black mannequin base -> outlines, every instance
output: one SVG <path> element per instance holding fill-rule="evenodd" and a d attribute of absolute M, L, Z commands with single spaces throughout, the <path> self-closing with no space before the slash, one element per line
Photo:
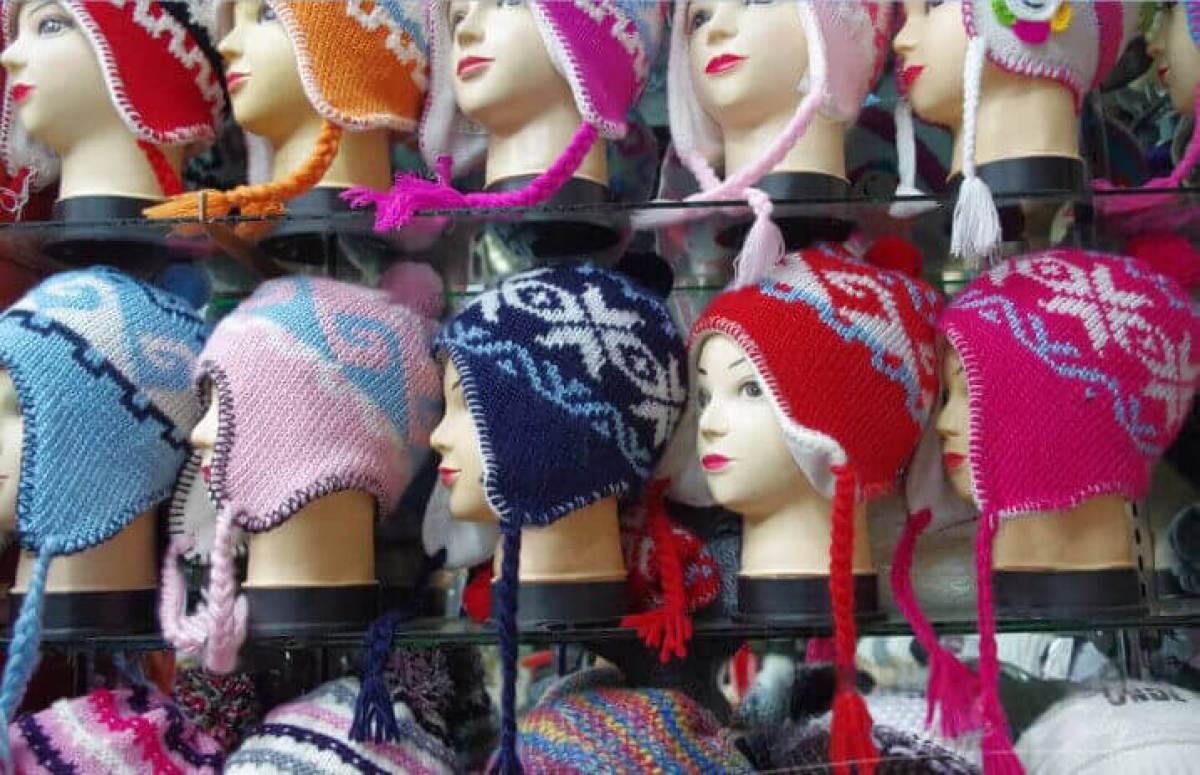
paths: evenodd
<path fill-rule="evenodd" d="M 831 622 L 832 612 L 828 576 L 782 578 L 757 578 L 738 576 L 738 609 L 734 617 L 736 621 L 750 623 L 805 624 L 809 623 L 826 624 Z M 878 599 L 878 582 L 876 574 L 856 574 L 854 578 L 855 616 L 861 620 L 870 620 L 882 615 Z"/>
<path fill-rule="evenodd" d="M 378 616 L 380 609 L 380 589 L 378 584 L 342 587 L 301 587 L 259 588 L 243 587 L 249 606 L 249 634 L 261 637 L 302 636 L 330 632 L 345 632 L 363 629 Z"/>
<path fill-rule="evenodd" d="M 994 197 L 1035 193 L 1046 201 L 1029 200 L 1023 206 L 1014 203 L 998 204 L 1003 242 L 1022 242 L 1041 235 L 1027 234 L 1029 222 L 1037 220 L 1034 210 L 1046 209 L 1047 220 L 1062 203 L 1055 197 L 1044 198 L 1045 194 L 1084 194 L 1088 189 L 1087 169 L 1081 160 L 1068 157 L 1039 156 L 1001 160 L 980 165 L 977 170 L 978 177 L 987 184 Z M 1075 206 L 1075 221 L 1077 230 L 1091 221 L 1092 207 L 1081 203 Z M 957 175 L 949 181 L 951 201 L 956 201 L 958 189 L 962 181 L 961 175 Z M 949 228 L 953 207 L 947 209 L 947 228 Z"/>
<path fill-rule="evenodd" d="M 754 187 L 765 192 L 775 201 L 834 201 L 847 199 L 851 188 L 845 179 L 820 173 L 781 172 L 765 175 Z M 817 242 L 843 242 L 849 237 L 853 226 L 851 222 L 827 216 L 777 214 L 772 219 L 780 230 L 787 250 L 799 250 Z M 723 247 L 737 249 L 741 247 L 752 223 L 752 215 L 738 218 L 716 234 L 716 242 Z"/>
<path fill-rule="evenodd" d="M 523 582 L 518 585 L 517 618 L 519 626 L 549 628 L 614 623 L 626 614 L 626 586 L 623 581 L 615 582 L 548 583 Z M 497 595 L 498 584 L 492 583 L 492 609 L 494 618 L 500 602 Z"/>
<path fill-rule="evenodd" d="M 128 591 L 61 593 L 47 593 L 43 602 L 42 633 L 45 640 L 68 639 L 97 636 L 150 635 L 158 632 L 157 606 L 157 589 Z M 17 619 L 25 595 L 18 593 L 9 593 L 9 629 Z"/>
<path fill-rule="evenodd" d="M 1032 572 L 996 571 L 993 575 L 993 594 L 998 616 L 1013 618 L 1041 618 L 1115 616 L 1143 611 L 1147 605 L 1140 594 L 1140 584 L 1137 571 L 1130 568 L 1093 571 L 1042 571 Z"/>
<path fill-rule="evenodd" d="M 143 209 L 159 203 L 153 200 L 115 196 L 81 196 L 60 200 L 53 205 L 51 218 L 63 226 L 41 246 L 45 253 L 55 260 L 71 266 L 105 263 L 142 276 L 152 275 L 171 261 L 186 259 L 187 255 L 170 247 L 160 230 L 154 228 L 143 216 Z"/>
<path fill-rule="evenodd" d="M 369 217 L 330 220 L 329 216 L 352 213 L 348 204 L 339 197 L 346 188 L 319 187 L 287 202 L 289 220 L 281 222 L 257 242 L 257 248 L 266 256 L 280 264 L 333 267 L 348 254 L 358 255 L 365 253 L 381 256 L 397 252 L 397 248 L 381 235 L 375 233 Z"/>
<path fill-rule="evenodd" d="M 535 258 L 541 261 L 577 257 L 582 259 L 590 258 L 592 254 L 610 249 L 619 243 L 621 231 L 611 217 L 595 211 L 587 211 L 588 206 L 602 205 L 610 202 L 608 188 L 597 182 L 580 178 L 572 178 L 547 201 L 539 205 L 539 209 L 581 208 L 577 212 L 558 213 L 551 219 L 542 219 L 535 213 L 523 214 L 517 222 L 518 238 L 527 245 Z M 500 193 L 524 188 L 536 177 L 531 175 L 507 178 L 495 181 L 485 189 L 491 193 Z"/>

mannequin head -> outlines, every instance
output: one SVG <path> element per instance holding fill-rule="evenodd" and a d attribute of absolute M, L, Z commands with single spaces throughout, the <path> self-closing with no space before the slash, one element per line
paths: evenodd
<path fill-rule="evenodd" d="M 23 422 L 16 390 L 8 370 L 0 369 L 0 531 L 9 532 L 15 531 L 17 496 L 19 485 L 23 447 Z"/>
<path fill-rule="evenodd" d="M 467 405 L 460 376 L 453 363 L 447 358 L 443 379 L 445 413 L 431 436 L 431 446 L 441 457 L 439 472 L 441 484 L 449 490 L 449 510 L 456 519 L 474 522 L 494 522 L 497 518 L 487 501 L 483 480 L 483 470 L 477 431 L 474 420 Z"/>
<path fill-rule="evenodd" d="M 207 409 L 201 419 L 193 430 L 190 439 L 194 452 L 199 454 L 200 473 L 206 484 L 209 480 L 214 451 L 218 437 L 219 421 L 219 403 L 215 386 L 210 384 L 207 389 Z"/>
<path fill-rule="evenodd" d="M 943 402 L 936 416 L 936 428 L 942 443 L 943 463 L 944 471 L 954 490 L 961 498 L 970 503 L 976 503 L 970 455 L 970 423 L 968 383 L 960 356 L 952 347 L 946 346 L 942 357 L 941 370 L 943 393 Z"/>
<path fill-rule="evenodd" d="M 1196 108 L 1196 91 L 1200 81 L 1200 46 L 1190 32 L 1187 8 L 1183 2 L 1176 2 L 1163 12 L 1150 39 L 1148 51 L 1155 61 L 1155 65 L 1161 84 L 1167 89 L 1174 110 L 1181 115 L 1192 116 Z"/>
<path fill-rule="evenodd" d="M 698 357 L 697 380 L 697 404 L 700 411 L 697 448 L 710 490 L 718 503 L 750 519 L 774 514 L 795 499 L 796 494 L 812 487 L 796 462 L 782 432 L 778 415 L 754 366 L 741 348 L 728 336 L 721 334 L 705 339 Z"/>
<path fill-rule="evenodd" d="M 958 127 L 962 121 L 963 83 L 962 74 L 966 59 L 967 39 L 960 2 L 949 2 L 933 5 L 922 0 L 905 0 L 904 5 L 904 22 L 892 45 L 898 59 L 898 78 L 915 113 L 928 122 L 946 127 Z"/>

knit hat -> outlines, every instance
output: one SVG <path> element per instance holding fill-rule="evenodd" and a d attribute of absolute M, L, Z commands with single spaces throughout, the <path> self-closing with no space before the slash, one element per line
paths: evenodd
<path fill-rule="evenodd" d="M 572 177 L 598 138 L 621 139 L 627 130 L 626 115 L 640 96 L 656 57 L 663 27 L 666 6 L 659 0 L 589 0 L 585 2 L 562 2 L 558 0 L 530 0 L 529 6 L 552 62 L 570 86 L 583 121 L 566 149 L 553 165 L 522 189 L 501 193 L 462 193 L 453 188 L 451 180 L 455 168 L 467 168 L 486 147 L 486 136 L 469 130 L 466 118 L 457 109 L 453 88 L 455 64 L 451 57 L 453 45 L 446 0 L 425 0 L 425 27 L 430 43 L 430 90 L 420 129 L 420 146 L 428 166 L 438 174 L 436 183 L 413 175 L 399 175 L 389 193 L 356 188 L 345 195 L 354 207 L 377 206 L 376 229 L 384 231 L 405 226 L 418 211 L 429 209 L 506 208 L 535 206 L 549 199 Z"/>
<path fill-rule="evenodd" d="M 1200 318 L 1187 295 L 1200 281 L 1200 261 L 1184 239 L 1147 237 L 1129 246 L 1133 258 L 1067 249 L 1049 250 L 1004 262 L 972 282 L 943 313 L 938 327 L 961 357 L 969 391 L 971 473 L 980 513 L 976 554 L 980 635 L 979 683 L 942 650 L 911 596 L 911 587 L 896 589 L 896 597 L 935 663 L 954 676 L 931 677 L 929 708 L 939 707 L 956 733 L 983 724 L 986 772 L 1009 772 L 1015 765 L 997 689 L 999 668 L 991 587 L 992 544 L 1002 519 L 1024 514 L 1072 508 L 1103 494 L 1140 500 L 1148 489 L 1151 469 L 1184 423 L 1200 376 L 1200 359 L 1192 343 L 1200 340 Z M 925 521 L 918 517 L 907 528 L 895 564 L 911 567 L 912 541 Z"/>
<path fill-rule="evenodd" d="M 570 676 L 549 689 L 539 703 L 521 719 L 519 753 L 521 765 L 530 773 L 554 773 L 582 775 L 599 772 L 679 772 L 746 773 L 754 771 L 733 742 L 730 734 L 721 728 L 714 717 L 685 694 L 673 690 L 621 688 L 619 672 L 609 670 L 592 670 Z"/>
<path fill-rule="evenodd" d="M 220 59 L 204 20 L 208 17 L 207 0 L 133 0 L 99 3 L 82 0 L 62 0 L 61 6 L 75 18 L 93 48 L 113 102 L 154 171 L 165 197 L 182 193 L 182 184 L 158 146 L 206 144 L 214 140 L 227 103 Z M 52 151 L 28 137 L 16 114 L 11 89 L 6 84 L 0 121 L 0 149 L 8 175 L 16 175 L 23 167 L 33 170 L 35 188 L 46 187 L 59 177 L 59 161 Z M 7 2 L 3 10 L 4 46 L 15 38 L 20 2 Z"/>
<path fill-rule="evenodd" d="M 292 45 L 306 96 L 325 121 L 313 152 L 305 163 L 286 180 L 267 183 L 257 182 L 225 192 L 212 190 L 194 192 L 146 211 L 148 218 L 207 218 L 225 216 L 235 209 L 242 215 L 282 215 L 285 203 L 315 187 L 336 158 L 343 130 L 362 131 L 384 128 L 403 133 L 415 130 L 427 87 L 426 42 L 413 2 L 308 2 L 304 0 L 268 0 Z M 232 3 L 222 6 L 223 26 L 231 26 Z"/>
<path fill-rule="evenodd" d="M 503 669 L 501 763 L 507 772 L 515 767 L 516 598 L 522 528 L 548 524 L 607 497 L 631 495 L 649 479 L 687 401 L 683 343 L 663 301 L 616 272 L 591 265 L 564 265 L 516 274 L 475 298 L 450 321 L 435 344 L 456 368 L 480 440 L 486 497 L 503 531 L 503 566 L 497 586 Z M 686 611 L 675 610 L 673 622 L 686 621 Z"/>
<path fill-rule="evenodd" d="M 189 546 L 186 538 L 174 538 L 165 560 L 161 616 L 164 638 L 187 655 L 204 654 L 206 667 L 216 672 L 230 672 L 244 636 L 247 611 L 244 598 L 236 603 L 232 556 L 235 526 L 257 533 L 273 529 L 319 498 L 341 491 L 358 490 L 374 496 L 378 515 L 391 514 L 410 478 L 415 447 L 425 447 L 440 410 L 440 382 L 427 346 L 427 321 L 383 292 L 325 279 L 294 277 L 266 282 L 219 324 L 200 357 L 194 381 L 200 393 L 213 386 L 220 409 L 220 424 L 212 461 L 209 491 L 218 509 L 206 602 L 195 615 L 184 616 L 184 582 L 176 560 Z"/>
<path fill-rule="evenodd" d="M 52 558 L 88 550 L 112 538 L 144 512 L 167 498 L 188 449 L 187 439 L 200 411 L 189 386 L 190 371 L 209 331 L 193 309 L 178 298 L 105 266 L 58 274 L 41 283 L 0 316 L 0 368 L 7 370 L 15 386 L 23 416 L 24 436 L 16 520 L 21 546 L 38 556 L 13 632 L 0 693 L 0 719 L 11 719 L 36 664 L 47 575 Z"/>
<path fill-rule="evenodd" d="M 880 269 L 859 260 L 840 245 L 820 245 L 790 255 L 761 283 L 728 291 L 717 297 L 694 325 L 688 346 L 694 370 L 706 339 L 722 334 L 734 340 L 751 362 L 767 392 L 794 459 L 816 489 L 833 500 L 830 588 L 834 619 L 838 692 L 834 707 L 834 763 L 877 757 L 869 739 L 870 719 L 855 688 L 855 631 L 852 572 L 854 503 L 892 491 L 914 451 L 934 405 L 938 384 L 933 322 L 941 306 L 937 292 L 902 272 Z M 867 257 L 880 263 L 882 254 L 872 250 Z"/>
<path fill-rule="evenodd" d="M 417 775 L 456 772 L 455 755 L 446 745 L 421 727 L 409 706 L 398 698 L 394 701 L 394 710 L 403 730 L 401 738 L 393 742 L 363 744 L 352 742 L 349 735 L 358 689 L 356 678 L 344 678 L 325 684 L 296 701 L 278 707 L 269 713 L 263 722 L 226 761 L 224 772 L 233 775 L 265 772 L 376 773 L 401 772 Z"/>
<path fill-rule="evenodd" d="M 127 690 L 96 689 L 84 697 L 60 700 L 41 712 L 21 717 L 7 728 L 15 769 L 19 774 L 78 772 L 96 773 L 135 772 L 214 774 L 220 772 L 223 755 L 217 742 L 190 724 L 179 709 L 167 697 L 143 684 Z"/>
<path fill-rule="evenodd" d="M 1002 238 L 999 214 L 988 186 L 976 173 L 976 126 L 985 60 L 1007 72 L 1032 78 L 1049 78 L 1067 87 L 1074 95 L 1077 110 L 1081 108 L 1085 94 L 1100 84 L 1116 63 L 1134 29 L 1137 14 L 1132 5 L 1114 0 L 1095 2 L 1057 0 L 1035 3 L 1024 0 L 961 0 L 961 13 L 968 40 L 963 78 L 964 94 L 962 125 L 962 182 L 954 212 L 951 246 L 952 253 L 975 263 L 994 253 Z M 915 187 L 911 109 L 905 100 L 897 106 L 897 143 L 901 176 L 899 194 L 921 194 Z"/>
<path fill-rule="evenodd" d="M 715 174 L 711 162 L 720 158 L 723 149 L 719 126 L 704 112 L 691 77 L 687 31 L 688 3 L 675 3 L 668 71 L 668 105 L 672 140 L 678 156 L 703 189 L 684 201 L 715 201 L 748 198 L 757 217 L 739 257 L 736 286 L 750 281 L 747 274 L 763 275 L 784 253 L 782 237 L 770 222 L 771 204 L 765 193 L 750 188 L 779 164 L 802 137 L 818 112 L 835 121 L 853 123 L 869 92 L 879 78 L 889 49 L 892 13 L 891 4 L 869 0 L 798 0 L 795 6 L 804 30 L 810 68 L 797 88 L 804 95 L 791 121 L 754 162 L 738 170 L 728 171 L 723 182 Z M 636 225 L 651 226 L 660 218 L 650 215 Z"/>

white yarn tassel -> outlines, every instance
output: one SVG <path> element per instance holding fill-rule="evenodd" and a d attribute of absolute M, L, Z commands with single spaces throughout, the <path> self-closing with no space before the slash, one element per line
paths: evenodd
<path fill-rule="evenodd" d="M 894 195 L 901 197 L 924 197 L 929 196 L 915 185 L 916 169 L 915 131 L 911 106 L 906 99 L 898 99 L 894 112 L 895 134 L 898 163 L 899 181 Z M 906 219 L 913 218 L 935 209 L 940 205 L 934 201 L 911 201 L 907 202 L 894 202 L 889 209 L 889 214 L 894 218 Z"/>
<path fill-rule="evenodd" d="M 963 178 L 954 212 L 951 243 L 951 254 L 964 258 L 970 268 L 977 269 L 981 267 L 985 259 L 995 254 L 1002 237 L 999 214 L 989 187 L 977 176 L 975 155 L 977 122 L 983 69 L 986 53 L 986 45 L 982 37 L 973 37 L 968 43 L 964 80 L 964 103 L 962 137 L 962 172 Z"/>
<path fill-rule="evenodd" d="M 748 188 L 745 195 L 755 215 L 755 219 L 745 239 L 742 250 L 735 261 L 735 276 L 731 288 L 737 288 L 756 283 L 767 276 L 784 257 L 785 249 L 783 237 L 778 227 L 772 219 L 773 205 L 769 196 L 759 189 Z"/>

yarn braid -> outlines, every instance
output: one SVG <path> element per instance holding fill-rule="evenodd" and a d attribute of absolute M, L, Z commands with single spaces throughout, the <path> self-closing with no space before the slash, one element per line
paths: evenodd
<path fill-rule="evenodd" d="M 150 219 L 195 219 L 204 220 L 227 216 L 236 209 L 240 215 L 251 217 L 279 216 L 286 213 L 285 202 L 307 192 L 317 185 L 331 166 L 339 150 L 343 132 L 340 126 L 330 121 L 324 120 L 312 153 L 302 165 L 286 179 L 264 184 L 243 185 L 227 191 L 209 189 L 179 195 L 161 204 L 146 209 L 143 214 Z"/>
<path fill-rule="evenodd" d="M 173 197 L 183 193 L 183 187 L 178 175 L 168 159 L 159 147 L 143 139 L 138 139 L 137 144 L 150 164 L 164 196 Z"/>
<path fill-rule="evenodd" d="M 1009 735 L 1006 721 L 997 692 L 999 676 L 999 662 L 996 638 L 996 624 L 992 586 L 993 546 L 998 529 L 999 517 L 994 513 L 981 516 L 977 532 L 976 557 L 978 621 L 980 638 L 979 653 L 980 709 L 985 721 L 985 728 L 982 742 L 984 775 L 1022 775 L 1024 770 L 1015 753 Z"/>
<path fill-rule="evenodd" d="M 38 661 L 42 629 L 42 612 L 45 595 L 45 587 L 50 563 L 56 552 L 49 546 L 43 546 L 39 552 L 25 594 L 18 617 L 13 627 L 13 635 L 7 653 L 8 660 L 0 684 L 0 719 L 6 731 L 15 713 Z M 13 766 L 8 733 L 0 735 L 3 740 L 0 751 L 5 774 L 12 772 Z"/>
<path fill-rule="evenodd" d="M 498 767 L 500 775 L 517 775 L 523 771 L 517 753 L 517 732 L 516 705 L 517 663 L 519 645 L 517 622 L 519 571 L 519 557 L 521 545 L 521 529 L 518 524 L 511 523 L 504 525 L 503 551 L 501 574 L 497 591 L 500 603 L 497 613 L 502 666 L 501 721 Z"/>
<path fill-rule="evenodd" d="M 983 37 L 973 37 L 968 43 L 964 73 L 964 99 L 962 125 L 962 181 L 954 210 L 951 241 L 951 254 L 966 259 L 971 268 L 977 269 L 982 266 L 984 259 L 994 254 L 1003 236 L 999 216 L 991 190 L 977 174 L 976 157 L 976 137 L 984 67 L 988 48 Z"/>

